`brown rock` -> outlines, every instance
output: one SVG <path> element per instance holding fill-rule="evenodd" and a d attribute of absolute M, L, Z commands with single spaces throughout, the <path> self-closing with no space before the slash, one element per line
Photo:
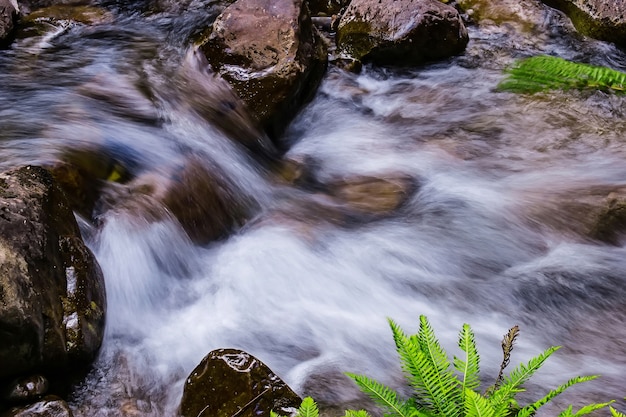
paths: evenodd
<path fill-rule="evenodd" d="M 233 349 L 219 349 L 209 353 L 191 373 L 186 382 L 181 402 L 180 411 L 182 417 L 269 417 L 271 409 L 282 415 L 288 415 L 300 406 L 301 398 L 264 364 L 256 358 L 245 352 Z"/>
<path fill-rule="evenodd" d="M 577 30 L 583 34 L 591 37 L 616 43 L 620 45 L 626 45 L 626 0 L 542 0 L 546 4 L 564 11 L 569 16 Z"/>
<path fill-rule="evenodd" d="M 455 55 L 463 51 L 468 43 L 468 34 L 459 14 L 453 7 L 444 4 L 438 0 L 352 0 L 339 22 L 337 37 L 338 47 L 343 53 L 363 61 L 371 61 L 378 64 L 411 65 Z"/>
<path fill-rule="evenodd" d="M 321 79 L 326 67 L 327 55 L 325 44 L 321 40 L 312 24 L 307 8 L 302 0 L 238 0 L 226 8 L 215 21 L 210 32 L 200 46 L 213 70 L 229 82 L 254 116 L 274 140 L 278 137 L 302 104 L 310 98 Z"/>
<path fill-rule="evenodd" d="M 0 378 L 41 369 L 67 371 L 68 362 L 72 362 L 72 369 L 88 364 L 96 355 L 103 337 L 106 302 L 103 275 L 93 255 L 83 242 L 75 219 L 66 199 L 48 171 L 38 167 L 29 166 L 0 174 L 0 341 Z"/>
<path fill-rule="evenodd" d="M 177 220 L 193 242 L 199 244 L 205 244 L 228 236 L 231 232 L 245 223 L 254 204 L 238 193 L 236 187 L 228 181 L 220 168 L 211 163 L 192 157 L 162 172 L 149 172 L 142 174 L 125 185 L 110 188 L 103 197 L 99 211 L 114 210 L 145 218 L 151 221 L 158 221 L 171 215 Z"/>
<path fill-rule="evenodd" d="M 18 5 L 17 1 L 13 0 L 0 0 L 0 43 L 1 43 L 10 36 L 14 28 L 15 21 L 17 17 L 18 13 Z"/>

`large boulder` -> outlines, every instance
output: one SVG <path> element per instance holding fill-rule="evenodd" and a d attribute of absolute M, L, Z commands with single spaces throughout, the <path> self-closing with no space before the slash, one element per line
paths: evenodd
<path fill-rule="evenodd" d="M 235 415 L 239 417 L 269 417 L 272 410 L 282 415 L 289 415 L 300 406 L 301 398 L 283 381 L 262 362 L 248 353 L 234 349 L 220 349 L 210 352 L 192 372 L 186 382 L 180 408 L 180 417 L 231 417 Z"/>
<path fill-rule="evenodd" d="M 76 370 L 79 366 L 88 364 L 95 356 L 102 342 L 106 304 L 103 275 L 96 260 L 81 238 L 77 223 L 66 199 L 48 171 L 40 167 L 28 166 L 22 168 L 0 173 L 0 341 L 0 379 L 36 371 L 61 371 Z"/>
<path fill-rule="evenodd" d="M 352 0 L 339 22 L 337 33 L 337 43 L 341 52 L 356 59 L 366 62 L 370 61 L 378 64 L 411 65 L 455 55 L 463 51 L 468 43 L 468 33 L 457 10 L 437 0 Z"/>
<path fill-rule="evenodd" d="M 626 45 L 626 0 L 543 0 L 544 4 L 560 9 L 569 16 L 577 30 L 583 34 L 591 37 L 616 43 L 623 46 Z"/>
<path fill-rule="evenodd" d="M 4 42 L 11 34 L 14 28 L 14 24 L 17 17 L 19 8 L 16 0 L 0 0 L 0 44 Z"/>
<path fill-rule="evenodd" d="M 237 0 L 223 11 L 215 21 L 209 33 L 199 45 L 214 72 L 226 79 L 269 135 L 276 140 L 303 103 L 311 98 L 324 73 L 327 62 L 327 50 L 312 23 L 307 7 L 302 0 Z"/>

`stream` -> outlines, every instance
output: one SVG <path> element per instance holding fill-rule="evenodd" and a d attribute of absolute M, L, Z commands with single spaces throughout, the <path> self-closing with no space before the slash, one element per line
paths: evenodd
<path fill-rule="evenodd" d="M 193 244 L 175 220 L 155 220 L 141 209 L 103 210 L 96 225 L 79 216 L 80 228 L 104 271 L 108 301 L 107 329 L 101 353 L 88 377 L 73 392 L 69 402 L 76 416 L 175 416 L 186 377 L 210 350 L 229 347 L 243 349 L 262 360 L 302 396 L 311 395 L 333 415 L 342 415 L 341 409 L 367 404 L 344 372 L 365 374 L 397 388 L 404 386 L 387 319 L 392 318 L 409 333 L 417 332 L 420 314 L 426 315 L 450 356 L 459 353 L 456 343 L 462 323 L 469 323 L 476 335 L 485 387 L 493 383 L 501 363 L 501 337 L 516 323 L 521 329 L 511 367 L 554 345 L 563 346 L 528 383 L 521 399 L 536 399 L 574 375 L 602 375 L 567 391 L 538 415 L 555 415 L 567 406 L 617 399 L 616 407 L 626 413 L 626 251 L 619 241 L 614 246 L 590 239 L 584 230 L 588 214 L 612 192 L 626 188 L 626 103 L 624 97 L 593 90 L 520 95 L 496 90 L 506 67 L 519 58 L 543 53 L 626 71 L 626 54 L 612 45 L 579 36 L 564 15 L 537 3 L 532 11 L 468 26 L 471 41 L 462 56 L 413 68 L 382 68 L 366 65 L 358 75 L 330 65 L 317 94 L 289 126 L 284 139 L 290 146 L 283 159 L 311 164 L 319 184 L 352 175 L 383 176 L 391 173 L 413 179 L 417 189 L 393 215 L 342 224 L 311 208 L 328 204 L 318 193 L 281 181 L 193 108 L 194 100 L 209 100 L 185 86 L 190 77 L 201 83 L 206 74 L 186 67 L 191 40 L 221 11 L 216 1 L 202 0 L 162 3 L 158 13 L 139 2 L 104 2 L 110 15 L 97 24 L 59 24 L 44 35 L 19 38 L 0 54 L 0 168 L 26 164 L 47 164 L 64 158 L 68 151 L 100 147 L 134 173 L 150 174 L 156 183 L 170 165 L 190 154 L 221 172 L 255 215 L 230 237 L 203 245 Z M 122 194 L 113 194 L 112 207 L 124 205 Z"/>

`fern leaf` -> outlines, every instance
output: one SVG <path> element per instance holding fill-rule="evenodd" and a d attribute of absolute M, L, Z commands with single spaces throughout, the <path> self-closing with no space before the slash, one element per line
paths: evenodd
<path fill-rule="evenodd" d="M 410 384 L 414 389 L 417 396 L 423 396 L 425 393 L 425 388 L 421 377 L 422 371 L 422 365 L 418 359 L 420 355 L 419 350 L 419 346 L 411 342 L 403 331 L 392 319 L 388 319 L 388 322 L 391 328 L 398 355 L 400 356 L 402 369 L 405 373 Z"/>
<path fill-rule="evenodd" d="M 283 417 L 277 413 L 273 410 L 270 410 L 270 417 Z"/>
<path fill-rule="evenodd" d="M 573 407 L 571 404 L 567 409 L 561 412 L 558 417 L 573 417 L 574 415 L 573 411 Z"/>
<path fill-rule="evenodd" d="M 472 390 L 467 389 L 464 396 L 465 400 L 464 405 L 465 413 L 465 417 L 500 417 L 495 415 L 495 410 L 491 405 L 488 399 L 482 396 L 478 393 Z"/>
<path fill-rule="evenodd" d="M 576 384 L 596 379 L 598 376 L 579 376 L 569 380 L 555 389 L 551 390 L 549 393 L 539 400 L 522 408 L 517 415 L 517 417 L 529 417 L 535 414 L 535 413 L 539 408 L 547 403 L 563 392 L 568 388 Z"/>
<path fill-rule="evenodd" d="M 367 411 L 363 410 L 346 410 L 344 416 L 345 417 L 371 417 Z"/>
<path fill-rule="evenodd" d="M 479 357 L 475 341 L 475 337 L 473 332 L 468 324 L 464 324 L 460 333 L 458 346 L 465 354 L 463 359 L 456 357 L 454 359 L 454 367 L 461 373 L 462 381 L 460 389 L 461 389 L 462 396 L 461 400 L 464 404 L 465 400 L 466 390 L 476 390 L 480 386 L 479 373 Z"/>
<path fill-rule="evenodd" d="M 626 417 L 626 414 L 622 413 L 618 411 L 614 408 L 611 406 L 609 407 L 612 417 Z"/>
<path fill-rule="evenodd" d="M 372 379 L 362 375 L 358 375 L 350 373 L 346 373 L 347 376 L 353 379 L 359 388 L 377 404 L 386 411 L 388 415 L 398 417 L 412 417 L 411 407 L 408 406 L 407 403 L 399 399 L 397 393 L 390 388 Z"/>
<path fill-rule="evenodd" d="M 508 77 L 498 85 L 497 89 L 521 93 L 534 93 L 551 89 L 561 89 L 565 90 L 575 88 L 579 89 L 590 88 L 609 90 L 619 93 L 626 88 L 626 74 L 609 68 L 571 62 L 558 57 L 548 56 L 536 56 L 517 61 L 515 65 L 507 70 Z"/>
<path fill-rule="evenodd" d="M 490 394 L 490 399 L 497 415 L 507 409 L 517 393 L 522 391 L 521 387 L 544 363 L 552 354 L 560 348 L 559 345 L 548 349 L 537 356 L 531 359 L 525 364 L 521 364 L 511 372 L 509 376 L 505 378 L 504 383 Z"/>
<path fill-rule="evenodd" d="M 463 403 L 461 401 L 463 394 L 459 388 L 461 384 L 454 372 L 446 352 L 440 345 L 426 316 L 420 315 L 420 329 L 417 337 L 410 338 L 410 341 L 418 346 L 422 354 L 418 357 L 421 370 L 421 378 L 424 388 L 428 395 L 428 399 L 432 402 L 433 409 L 439 415 L 447 417 L 452 417 L 459 416 L 461 412 Z"/>
<path fill-rule="evenodd" d="M 601 403 L 596 403 L 587 405 L 583 407 L 577 412 L 573 415 L 576 417 L 587 415 L 595 411 L 606 407 L 613 403 L 615 401 L 609 401 L 611 402 Z"/>
<path fill-rule="evenodd" d="M 298 417 L 318 417 L 319 411 L 316 402 L 310 397 L 305 397 L 302 402 L 298 410 Z"/>

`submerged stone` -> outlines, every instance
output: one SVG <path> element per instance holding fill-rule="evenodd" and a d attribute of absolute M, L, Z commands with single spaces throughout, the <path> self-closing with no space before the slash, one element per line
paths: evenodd
<path fill-rule="evenodd" d="M 55 396 L 47 396 L 41 400 L 25 406 L 17 407 L 12 408 L 0 415 L 0 417 L 72 417 L 73 414 L 68 404 L 62 399 Z"/>
<path fill-rule="evenodd" d="M 269 417 L 271 409 L 282 415 L 288 415 L 300 406 L 301 398 L 281 379 L 259 360 L 246 352 L 234 349 L 219 349 L 210 352 L 192 372 L 186 382 L 180 408 L 181 417 Z"/>

